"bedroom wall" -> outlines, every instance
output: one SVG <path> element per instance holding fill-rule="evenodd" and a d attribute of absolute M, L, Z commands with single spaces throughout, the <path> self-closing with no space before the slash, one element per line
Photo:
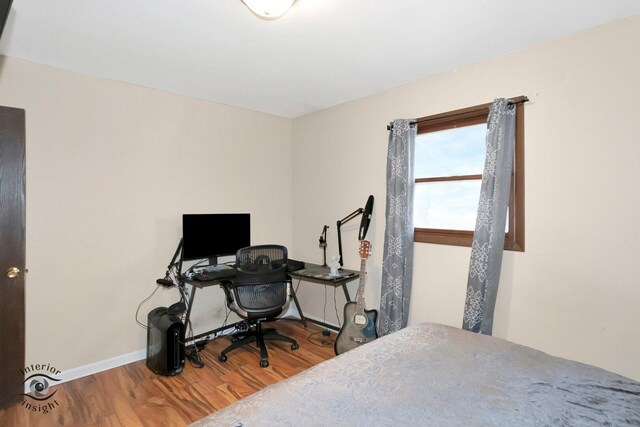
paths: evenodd
<path fill-rule="evenodd" d="M 155 289 L 155 279 L 163 276 L 181 235 L 181 213 L 249 212 L 252 216 L 252 239 L 255 244 L 277 242 L 289 245 L 291 238 L 291 120 L 98 78 L 90 77 L 29 62 L 0 56 L 0 104 L 27 109 L 27 240 L 26 313 L 27 363 L 48 363 L 64 371 L 144 349 L 147 333 L 133 321 L 137 305 Z M 193 317 L 196 334 L 220 325 L 224 317 L 223 292 L 215 287 L 198 292 Z M 160 291 L 141 308 L 139 318 L 145 324 L 147 311 L 179 300 L 177 290 Z"/>
<path fill-rule="evenodd" d="M 637 124 L 640 113 L 640 43 L 640 15 L 423 80 L 293 120 L 293 252 L 303 259 L 322 261 L 317 242 L 323 224 L 330 225 L 328 254 L 338 253 L 334 222 L 364 204 L 369 193 L 376 197 L 374 217 L 368 237 L 375 249 L 368 264 L 367 306 L 379 306 L 385 204 L 386 124 L 396 118 L 420 117 L 489 102 L 495 98 L 527 95 L 531 101 L 525 105 L 526 219 L 526 252 L 507 252 L 504 257 L 501 286 L 495 314 L 494 335 L 556 355 L 589 363 L 640 380 L 640 342 L 638 335 L 640 292 L 637 265 L 640 248 L 640 180 L 636 171 L 640 152 Z M 415 245 L 415 262 L 410 323 L 429 321 L 461 326 L 470 249 L 419 243 Z M 325 297 L 323 286 L 302 282 L 297 293 L 308 315 L 336 323 L 332 288 Z M 358 269 L 357 221 L 343 230 L 345 266 Z M 338 291 L 335 307 L 341 312 L 345 297 Z"/>

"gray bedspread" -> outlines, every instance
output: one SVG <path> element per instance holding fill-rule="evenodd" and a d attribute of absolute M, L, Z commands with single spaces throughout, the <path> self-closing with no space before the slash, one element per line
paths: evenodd
<path fill-rule="evenodd" d="M 559 358 L 497 338 L 480 335 L 437 324 L 422 324 L 409 327 L 322 363 L 286 380 L 268 387 L 197 422 L 192 426 L 400 426 L 456 426 L 469 425 L 504 426 L 627 425 L 640 426 L 640 383 L 595 367 Z"/>

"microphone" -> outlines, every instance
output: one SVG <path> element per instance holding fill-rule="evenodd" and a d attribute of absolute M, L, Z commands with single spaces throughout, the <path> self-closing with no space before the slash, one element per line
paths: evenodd
<path fill-rule="evenodd" d="M 362 216 L 362 218 L 359 230 L 359 234 L 358 239 L 360 240 L 364 240 L 371 220 L 374 201 L 374 196 L 370 195 L 366 203 Z"/>

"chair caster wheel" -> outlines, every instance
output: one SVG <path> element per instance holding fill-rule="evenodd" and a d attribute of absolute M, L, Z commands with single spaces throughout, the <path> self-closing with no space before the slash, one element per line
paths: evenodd
<path fill-rule="evenodd" d="M 291 346 L 291 350 L 295 350 L 299 349 L 299 345 L 297 344 L 292 344 Z"/>
<path fill-rule="evenodd" d="M 219 354 L 218 360 L 221 362 L 226 362 L 227 360 L 227 356 L 222 354 L 220 356 Z"/>
<path fill-rule="evenodd" d="M 265 368 L 269 366 L 269 364 L 268 360 L 261 360 L 260 362 L 260 366 L 261 368 Z"/>

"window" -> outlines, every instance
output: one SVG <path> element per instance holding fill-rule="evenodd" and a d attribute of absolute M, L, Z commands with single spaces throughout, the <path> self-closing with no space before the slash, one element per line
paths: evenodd
<path fill-rule="evenodd" d="M 415 151 L 414 230 L 414 241 L 421 242 L 465 246 L 471 246 L 475 225 L 485 154 L 486 124 L 491 103 L 417 119 L 417 133 Z M 516 134 L 514 163 L 504 249 L 520 251 L 524 250 L 524 110 L 525 96 L 512 99 L 516 104 Z"/>

